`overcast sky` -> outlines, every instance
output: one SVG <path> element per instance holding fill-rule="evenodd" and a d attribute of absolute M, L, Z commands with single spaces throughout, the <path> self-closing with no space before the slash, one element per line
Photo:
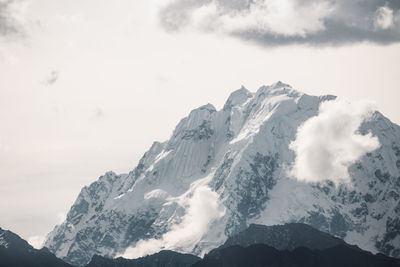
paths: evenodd
<path fill-rule="evenodd" d="M 351 100 L 366 99 L 375 101 L 378 109 L 396 123 L 400 123 L 399 103 L 400 93 L 399 63 L 400 59 L 400 2 L 396 0 L 335 1 L 309 0 L 120 0 L 116 1 L 94 0 L 0 0 L 0 227 L 12 230 L 27 239 L 33 236 L 44 236 L 63 218 L 82 187 L 91 183 L 106 171 L 127 172 L 133 169 L 141 156 L 155 140 L 162 141 L 168 139 L 175 125 L 194 108 L 210 102 L 220 109 L 230 92 L 243 85 L 251 91 L 280 80 L 308 94 L 334 94 Z"/>

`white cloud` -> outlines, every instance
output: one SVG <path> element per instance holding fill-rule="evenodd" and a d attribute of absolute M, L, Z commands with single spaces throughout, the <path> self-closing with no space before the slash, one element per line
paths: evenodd
<path fill-rule="evenodd" d="M 32 236 L 28 238 L 28 243 L 32 246 L 37 249 L 41 249 L 43 247 L 45 240 L 45 236 L 35 235 L 37 236 Z"/>
<path fill-rule="evenodd" d="M 166 233 L 159 239 L 155 239 L 141 240 L 133 247 L 128 248 L 121 256 L 125 258 L 136 258 L 150 254 L 152 254 L 164 249 L 168 249 L 186 252 L 190 252 L 194 247 L 204 236 L 209 230 L 210 225 L 216 220 L 225 214 L 225 208 L 220 202 L 218 198 L 218 194 L 214 192 L 204 183 L 204 179 L 193 183 L 189 191 L 182 196 L 171 201 L 173 201 L 178 203 L 184 207 L 186 212 L 181 221 L 171 227 L 171 230 Z"/>
<path fill-rule="evenodd" d="M 395 0 L 387 0 L 383 3 L 379 0 L 354 1 L 340 0 L 237 0 L 233 1 L 221 0 L 172 0 L 160 10 L 160 19 L 163 26 L 168 30 L 176 30 L 183 29 L 209 31 L 237 37 L 247 40 L 252 40 L 265 45 L 277 45 L 297 43 L 334 44 L 342 44 L 350 42 L 371 41 L 379 43 L 390 43 L 399 41 L 399 28 L 395 16 L 400 7 Z M 385 34 L 378 33 L 381 28 L 387 30 Z"/>
<path fill-rule="evenodd" d="M 62 224 L 66 219 L 67 214 L 64 212 L 58 212 L 57 214 L 57 218 L 58 224 Z"/>
<path fill-rule="evenodd" d="M 255 0 L 250 6 L 249 10 L 244 10 L 240 12 L 228 14 L 221 16 L 222 25 L 226 28 L 228 32 L 245 31 L 251 30 L 263 33 L 268 33 L 279 34 L 287 36 L 303 36 L 323 30 L 325 29 L 323 21 L 332 11 L 331 5 L 326 1 L 312 3 L 309 5 L 300 5 L 294 0 L 273 0 L 269 1 L 261 0 Z"/>
<path fill-rule="evenodd" d="M 46 240 L 46 236 L 44 235 L 36 235 L 28 238 L 28 240 L 27 240 L 30 245 L 37 249 L 41 249 L 43 247 Z M 58 212 L 57 215 L 57 224 L 59 225 L 63 223 L 65 221 L 66 217 L 66 213 L 64 212 Z"/>
<path fill-rule="evenodd" d="M 296 157 L 293 167 L 288 174 L 301 181 L 310 182 L 318 182 L 329 179 L 333 181 L 336 185 L 340 183 L 350 183 L 350 178 L 348 171 L 348 167 L 361 158 L 365 153 L 370 152 L 376 149 L 380 146 L 378 138 L 369 133 L 365 135 L 361 135 L 358 130 L 362 122 L 368 118 L 372 113 L 373 107 L 370 103 L 361 101 L 351 103 L 341 100 L 334 100 L 321 103 L 318 115 L 311 118 L 298 128 L 296 139 L 290 144 L 290 148 L 295 152 Z"/>
<path fill-rule="evenodd" d="M 331 14 L 333 8 L 328 1 L 315 2 L 305 5 L 300 5 L 297 0 L 255 0 L 250 3 L 248 9 L 228 9 L 219 3 L 219 1 L 211 1 L 206 4 L 202 4 L 197 7 L 188 9 L 190 21 L 186 26 L 193 26 L 196 28 L 204 30 L 215 30 L 230 34 L 243 31 L 255 31 L 263 34 L 266 33 L 279 34 L 287 36 L 302 36 L 323 30 L 324 26 L 323 20 Z"/>
<path fill-rule="evenodd" d="M 192 20 L 194 27 L 203 30 L 217 30 L 220 23 L 219 18 L 219 13 L 218 6 L 213 2 L 212 2 L 207 5 L 203 5 L 199 8 L 193 11 Z"/>
<path fill-rule="evenodd" d="M 391 28 L 394 24 L 394 14 L 393 10 L 386 6 L 381 6 L 383 7 L 380 7 L 376 10 L 374 20 L 374 24 L 377 29 L 387 29 Z"/>

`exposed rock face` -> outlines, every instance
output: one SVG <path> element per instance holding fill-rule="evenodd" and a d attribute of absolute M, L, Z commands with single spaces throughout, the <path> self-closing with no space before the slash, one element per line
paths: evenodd
<path fill-rule="evenodd" d="M 89 186 L 84 187 L 68 214 L 65 222 L 57 226 L 49 235 L 45 245 L 58 256 L 71 263 L 83 265 L 95 254 L 111 257 L 124 253 L 127 248 L 136 246 L 139 239 L 163 239 L 164 235 L 180 223 L 185 223 L 183 216 L 190 213 L 184 200 L 190 199 L 200 180 L 205 182 L 218 197 L 225 210 L 224 215 L 208 222 L 207 231 L 201 237 L 192 240 L 193 246 L 181 246 L 168 243 L 166 249 L 201 255 L 224 242 L 226 238 L 243 230 L 252 223 L 271 225 L 292 222 L 307 223 L 321 230 L 343 238 L 348 242 L 374 252 L 379 251 L 391 256 L 400 257 L 400 127 L 394 124 L 378 112 L 362 124 L 360 133 L 371 132 L 380 139 L 381 147 L 365 156 L 349 168 L 353 187 L 342 185 L 337 187 L 330 181 L 316 184 L 303 183 L 287 177 L 286 168 L 294 161 L 294 153 L 288 146 L 295 138 L 298 127 L 309 118 L 317 116 L 320 102 L 334 100 L 334 96 L 310 96 L 295 90 L 288 85 L 280 83 L 262 87 L 254 94 L 242 88 L 232 93 L 222 110 L 217 111 L 210 103 L 194 110 L 178 124 L 170 139 L 164 143 L 155 142 L 142 158 L 136 168 L 127 174 L 107 173 Z"/>

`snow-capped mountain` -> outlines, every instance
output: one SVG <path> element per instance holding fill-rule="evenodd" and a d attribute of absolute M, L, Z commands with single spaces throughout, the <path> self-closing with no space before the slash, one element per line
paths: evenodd
<path fill-rule="evenodd" d="M 287 169 L 294 162 L 295 154 L 288 146 L 295 139 L 298 127 L 318 113 L 320 103 L 335 100 L 334 96 L 310 96 L 295 90 L 288 85 L 279 82 L 270 86 L 262 86 L 255 94 L 242 87 L 230 95 L 222 110 L 217 111 L 210 103 L 194 110 L 178 124 L 169 140 L 163 143 L 155 142 L 142 158 L 136 168 L 127 174 L 106 173 L 88 187 L 84 187 L 70 210 L 64 223 L 58 226 L 49 234 L 45 245 L 59 257 L 71 263 L 81 265 L 89 262 L 93 255 L 137 257 L 167 249 L 200 255 L 225 242 L 226 238 L 241 231 L 252 223 L 271 225 L 292 222 L 303 222 L 342 238 L 348 242 L 374 252 L 379 251 L 391 256 L 400 257 L 400 128 L 378 112 L 362 123 L 359 131 L 363 134 L 370 132 L 379 139 L 380 147 L 364 156 L 349 167 L 352 185 L 341 184 L 337 187 L 333 182 L 305 183 L 289 177 Z"/>

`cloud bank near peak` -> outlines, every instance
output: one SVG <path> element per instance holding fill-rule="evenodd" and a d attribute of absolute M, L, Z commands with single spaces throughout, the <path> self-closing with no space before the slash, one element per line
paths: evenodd
<path fill-rule="evenodd" d="M 341 183 L 350 184 L 351 180 L 348 171 L 348 167 L 354 163 L 367 153 L 379 148 L 380 144 L 378 138 L 369 133 L 365 135 L 361 135 L 358 130 L 362 123 L 372 115 L 373 111 L 373 106 L 371 103 L 362 101 L 350 103 L 339 99 L 323 102 L 320 106 L 318 115 L 311 118 L 298 128 L 296 138 L 289 146 L 295 153 L 296 157 L 293 167 L 288 174 L 299 181 L 310 182 L 321 182 L 325 180 L 332 180 L 337 186 Z"/>
<path fill-rule="evenodd" d="M 340 45 L 366 41 L 381 44 L 388 44 L 400 42 L 400 2 L 396 0 L 381 1 L 377 0 L 354 1 L 340 0 L 173 0 L 159 10 L 159 18 L 162 26 L 168 31 L 177 31 L 185 29 L 217 32 L 256 42 L 262 45 L 271 46 L 294 44 L 327 45 Z"/>

